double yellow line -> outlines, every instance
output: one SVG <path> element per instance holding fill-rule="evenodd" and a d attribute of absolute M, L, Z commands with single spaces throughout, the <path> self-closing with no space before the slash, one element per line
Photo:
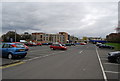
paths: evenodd
<path fill-rule="evenodd" d="M 19 62 L 17 63 L 8 65 L 2 66 L 0 66 L 0 69 L 3 69 L 11 67 L 18 65 L 25 63 L 26 62 Z"/>

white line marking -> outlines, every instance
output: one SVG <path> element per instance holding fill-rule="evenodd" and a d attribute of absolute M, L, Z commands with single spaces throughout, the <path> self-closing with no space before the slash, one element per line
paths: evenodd
<path fill-rule="evenodd" d="M 103 64 L 110 65 L 120 65 L 120 64 L 109 63 L 105 63 Z"/>
<path fill-rule="evenodd" d="M 46 51 L 50 49 L 45 49 L 47 50 L 42 50 L 30 51 L 28 52 L 35 52 L 42 51 Z"/>
<path fill-rule="evenodd" d="M 80 53 L 84 52 L 82 51 L 78 52 Z"/>
<path fill-rule="evenodd" d="M 24 62 L 34 60 L 35 59 L 47 57 L 53 55 L 58 54 L 66 51 L 61 51 L 61 52 L 49 54 L 50 55 L 44 55 L 43 53 L 44 56 L 35 57 L 27 60 L 23 60 Z"/>
<path fill-rule="evenodd" d="M 116 74 L 120 73 L 120 72 L 110 71 L 106 71 L 104 72 L 111 73 L 116 73 Z"/>
<path fill-rule="evenodd" d="M 99 62 L 102 70 L 103 76 L 105 81 L 108 81 L 103 67 L 99 54 L 97 49 L 96 47 L 96 51 Z"/>
<path fill-rule="evenodd" d="M 29 60 L 23 60 L 25 62 Z"/>

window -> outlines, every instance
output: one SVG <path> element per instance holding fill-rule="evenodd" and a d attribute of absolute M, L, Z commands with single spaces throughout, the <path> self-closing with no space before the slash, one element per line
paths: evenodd
<path fill-rule="evenodd" d="M 19 48 L 25 48 L 23 44 L 18 44 L 20 43 L 16 44 L 16 47 Z"/>
<path fill-rule="evenodd" d="M 53 44 L 53 46 L 61 46 L 58 44 Z"/>
<path fill-rule="evenodd" d="M 2 48 L 9 48 L 10 45 L 8 44 L 4 44 Z"/>

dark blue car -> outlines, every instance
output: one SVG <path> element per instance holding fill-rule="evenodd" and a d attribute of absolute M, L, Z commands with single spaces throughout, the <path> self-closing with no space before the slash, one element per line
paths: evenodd
<path fill-rule="evenodd" d="M 102 44 L 97 47 L 101 48 L 105 48 L 114 49 L 114 47 L 109 45 Z"/>
<path fill-rule="evenodd" d="M 3 53 L 0 53 L 2 57 L 7 57 L 5 58 L 12 59 L 18 57 L 24 58 L 27 54 L 28 53 L 24 50 L 26 49 L 22 44 L 16 43 L 2 43 L 1 45 L 0 43 L 1 48 L 0 46 L 0 51 Z"/>
<path fill-rule="evenodd" d="M 116 62 L 120 64 L 120 51 L 115 51 L 117 52 L 109 52 L 108 55 L 108 60 L 111 62 Z"/>

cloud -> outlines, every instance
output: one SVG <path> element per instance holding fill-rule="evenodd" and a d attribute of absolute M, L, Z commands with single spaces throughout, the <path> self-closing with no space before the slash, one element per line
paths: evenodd
<path fill-rule="evenodd" d="M 107 33 L 108 34 L 115 31 L 114 28 L 117 25 L 118 21 L 118 15 L 117 17 L 118 12 L 117 7 L 118 9 L 117 2 L 69 2 L 60 3 L 50 2 L 52 3 L 46 2 L 47 3 L 39 2 L 40 3 L 32 2 L 13 2 L 4 2 L 2 7 L 3 9 L 2 14 L 3 12 L 3 33 L 4 33 L 10 30 L 14 30 L 16 29 L 18 33 L 22 33 L 25 31 L 27 31 L 31 33 L 34 32 L 40 32 L 42 31 L 48 33 L 56 33 L 60 31 L 65 31 L 72 35 L 74 35 L 78 37 L 87 36 L 98 36 L 105 37 Z"/>

